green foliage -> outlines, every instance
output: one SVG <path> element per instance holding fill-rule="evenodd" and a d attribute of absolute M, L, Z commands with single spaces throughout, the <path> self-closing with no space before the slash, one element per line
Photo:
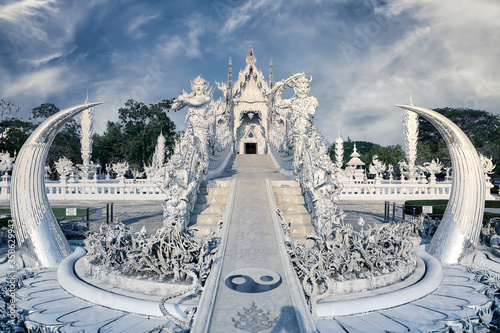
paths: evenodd
<path fill-rule="evenodd" d="M 433 110 L 445 116 L 456 124 L 467 135 L 478 151 L 484 155 L 492 158 L 494 164 L 497 164 L 497 174 L 499 170 L 500 143 L 500 116 L 485 111 L 462 108 L 448 108 L 439 108 Z M 434 158 L 439 158 L 446 166 L 451 166 L 451 160 L 445 143 L 438 131 L 427 121 L 423 117 L 419 117 L 419 125 L 418 164 L 431 161 Z"/>
<path fill-rule="evenodd" d="M 44 103 L 39 106 L 32 109 L 30 119 L 41 119 L 42 121 L 46 119 L 60 111 L 60 109 L 53 104 L 51 103 Z"/>
<path fill-rule="evenodd" d="M 405 154 L 401 146 L 402 145 L 391 145 L 385 147 L 371 142 L 363 141 L 355 141 L 356 145 L 357 151 L 360 155 L 360 159 L 368 166 L 371 162 L 374 155 L 378 155 L 380 161 L 381 161 L 387 165 L 395 165 L 405 157 Z M 344 165 L 350 160 L 350 156 L 353 152 L 354 142 L 349 139 L 344 144 Z M 332 145 L 329 150 L 330 158 L 331 156 L 332 161 L 335 161 L 334 145 Z"/>
<path fill-rule="evenodd" d="M 93 155 L 95 160 L 100 162 L 102 167 L 110 163 L 124 160 L 128 161 L 131 167 L 140 169 L 146 164 L 150 163 L 153 155 L 159 134 L 162 132 L 166 139 L 166 146 L 171 148 L 174 144 L 175 136 L 175 125 L 166 114 L 165 110 L 170 109 L 171 101 L 166 99 L 158 103 L 146 105 L 131 99 L 125 103 L 125 107 L 118 109 L 119 117 L 119 122 L 108 122 L 106 131 L 103 136 L 96 135 L 94 139 L 94 144 Z"/>
<path fill-rule="evenodd" d="M 51 146 L 47 156 L 47 164 L 51 166 L 62 157 L 64 156 L 71 160 L 73 163 L 78 164 L 82 163 L 81 152 L 81 147 L 79 133 L 79 126 L 75 120 L 76 119 L 70 119 L 58 133 L 55 138 Z M 38 125 L 46 119 L 60 111 L 58 107 L 51 103 L 45 103 L 32 109 L 30 119 L 39 120 L 36 125 Z"/>
<path fill-rule="evenodd" d="M 15 152 L 19 152 L 19 151 L 26 140 L 36 127 L 37 126 L 33 124 L 16 118 L 8 118 L 0 122 L 0 133 L 3 133 L 0 136 L 0 151 L 7 151 L 13 156 Z"/>

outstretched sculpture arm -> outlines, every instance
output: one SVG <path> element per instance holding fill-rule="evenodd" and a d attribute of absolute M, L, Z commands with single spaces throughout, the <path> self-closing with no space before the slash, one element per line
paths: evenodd
<path fill-rule="evenodd" d="M 88 103 L 62 110 L 44 121 L 30 136 L 20 150 L 14 168 L 12 176 L 10 205 L 15 228 L 16 237 L 21 255 L 26 265 L 31 266 L 53 267 L 58 265 L 65 257 L 71 253 L 71 249 L 58 224 L 50 207 L 45 189 L 44 168 L 48 151 L 58 131 L 74 116 L 86 109 L 102 103 Z"/>
<path fill-rule="evenodd" d="M 446 143 L 451 156 L 454 173 L 450 198 L 442 220 L 427 249 L 429 253 L 441 261 L 447 263 L 466 263 L 471 261 L 474 251 L 474 247 L 478 241 L 484 212 L 485 184 L 480 158 L 471 142 L 461 129 L 451 121 L 437 112 L 421 107 L 406 105 L 395 105 L 401 108 L 415 112 L 423 117 L 433 124 L 443 137 Z"/>

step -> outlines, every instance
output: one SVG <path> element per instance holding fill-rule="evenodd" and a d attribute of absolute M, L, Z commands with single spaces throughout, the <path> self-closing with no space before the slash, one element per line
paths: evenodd
<path fill-rule="evenodd" d="M 305 205 L 303 204 L 279 204 L 278 203 L 277 208 L 281 209 L 283 213 L 294 213 L 307 214 L 308 212 Z"/>
<path fill-rule="evenodd" d="M 199 195 L 221 196 L 228 196 L 229 192 L 229 187 L 211 187 L 207 188 L 208 187 L 202 187 L 201 186 Z"/>
<path fill-rule="evenodd" d="M 312 226 L 311 222 L 311 218 L 310 214 L 289 214 L 285 213 L 284 212 L 283 217 L 286 223 L 293 224 L 297 223 L 300 224 L 308 224 Z"/>
<path fill-rule="evenodd" d="M 275 181 L 271 181 L 272 187 L 275 188 L 287 188 L 285 187 L 291 188 L 289 187 L 296 188 L 300 188 L 300 186 L 299 182 L 295 181 L 287 180 L 273 180 Z"/>
<path fill-rule="evenodd" d="M 287 188 L 285 187 L 281 188 L 279 187 L 275 187 L 277 188 L 273 188 L 273 194 L 276 196 L 280 196 L 287 195 L 285 196 L 298 195 L 302 195 L 301 188 L 299 187 L 291 187 Z"/>
<path fill-rule="evenodd" d="M 279 205 L 280 204 L 306 204 L 302 195 L 278 195 L 280 196 L 275 196 L 276 203 Z"/>
<path fill-rule="evenodd" d="M 303 238 L 306 236 L 313 236 L 315 235 L 315 231 L 313 226 L 311 225 L 307 226 L 301 225 L 291 225 L 290 228 L 290 236 L 293 238 Z"/>
<path fill-rule="evenodd" d="M 191 215 L 190 222 L 189 226 L 204 225 L 217 225 L 218 221 L 222 218 L 221 214 L 207 214 L 199 215 L 193 214 L 195 215 Z"/>
<path fill-rule="evenodd" d="M 217 225 L 209 226 L 195 225 L 188 228 L 194 232 L 194 237 L 197 238 L 201 238 L 213 232 L 216 232 L 218 228 Z"/>
<path fill-rule="evenodd" d="M 199 204 L 220 204 L 225 205 L 227 202 L 227 196 L 217 195 L 204 195 L 206 196 L 200 195 L 199 194 L 196 203 Z"/>
<path fill-rule="evenodd" d="M 209 215 L 214 214 L 220 214 L 224 212 L 225 208 L 225 204 L 196 204 L 192 212 L 192 214 L 198 214 L 202 215 L 209 214 Z"/>

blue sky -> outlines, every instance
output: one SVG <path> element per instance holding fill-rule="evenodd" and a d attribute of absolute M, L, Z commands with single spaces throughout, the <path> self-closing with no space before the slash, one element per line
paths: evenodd
<path fill-rule="evenodd" d="M 301 71 L 313 76 L 310 93 L 320 101 L 315 119 L 321 133 L 332 142 L 340 129 L 344 138 L 371 141 L 385 145 L 402 143 L 402 111 L 392 105 L 406 102 L 411 88 L 415 105 L 427 107 L 471 107 L 499 114 L 500 90 L 500 3 L 495 0 L 397 0 L 378 1 L 319 0 L 315 1 L 287 0 L 140 1 L 116 0 L 65 1 L 57 0 L 4 0 L 0 5 L 0 97 L 19 106 L 21 116 L 27 115 L 32 108 L 46 102 L 55 103 L 60 109 L 84 102 L 88 87 L 91 101 L 105 101 L 103 105 L 96 108 L 96 129 L 102 133 L 108 120 L 117 120 L 117 110 L 129 98 L 148 103 L 155 103 L 163 99 L 176 97 L 184 89 L 189 92 L 190 81 L 200 74 L 215 87 L 214 81 L 227 81 L 227 59 L 232 56 L 234 76 L 244 65 L 249 43 L 253 45 L 258 66 L 267 78 L 269 59 L 273 57 L 275 82 Z M 179 129 L 183 129 L 185 110 L 170 114 Z"/>

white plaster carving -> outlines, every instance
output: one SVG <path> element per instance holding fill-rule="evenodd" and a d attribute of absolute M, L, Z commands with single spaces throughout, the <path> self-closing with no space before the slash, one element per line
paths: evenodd
<path fill-rule="evenodd" d="M 343 167 L 344 147 L 344 141 L 339 132 L 339 134 L 335 141 L 335 150 L 336 166 L 339 170 Z"/>
<path fill-rule="evenodd" d="M 404 144 L 406 156 L 407 164 L 407 176 L 409 181 L 415 181 L 416 175 L 416 168 L 415 163 L 417 155 L 417 148 L 419 127 L 418 114 L 412 111 L 405 109 L 403 121 L 404 129 Z M 410 93 L 410 100 L 409 105 L 413 105 L 412 99 Z"/>
<path fill-rule="evenodd" d="M 112 171 L 116 173 L 118 179 L 122 180 L 126 177 L 124 177 L 125 173 L 127 173 L 129 169 L 129 165 L 127 161 L 122 161 L 124 162 L 117 162 L 113 164 L 112 165 Z"/>
<path fill-rule="evenodd" d="M 91 103 L 76 106 L 60 111 L 43 122 L 30 136 L 26 141 L 20 151 L 13 170 L 11 192 L 11 211 L 14 222 L 16 236 L 20 252 L 26 265 L 50 267 L 57 266 L 65 257 L 71 253 L 71 249 L 60 228 L 50 208 L 45 189 L 44 178 L 44 169 L 47 153 L 56 134 L 68 120 L 84 110 L 101 103 Z"/>
<path fill-rule="evenodd" d="M 74 169 L 73 162 L 67 158 L 63 156 L 56 162 L 55 163 L 56 170 L 59 174 L 60 175 L 60 179 L 62 182 L 66 182 L 67 178 L 67 176 L 71 174 L 72 173 Z"/>
<path fill-rule="evenodd" d="M 93 178 L 100 165 L 92 162 L 91 160 L 93 139 L 94 131 L 94 108 L 92 107 L 83 111 L 80 115 L 80 120 L 81 154 L 83 163 L 76 166 L 81 170 L 80 174 L 83 180 L 85 180 Z M 85 104 L 89 102 L 88 95 L 88 91 Z"/>
<path fill-rule="evenodd" d="M 426 108 L 406 105 L 397 105 L 397 106 L 417 113 L 427 119 L 442 135 L 448 147 L 452 161 L 454 173 L 452 183 L 452 191 L 449 202 L 442 221 L 430 243 L 427 251 L 439 260 L 448 263 L 471 262 L 474 251 L 474 247 L 478 242 L 484 211 L 485 188 L 484 171 L 479 157 L 473 145 L 461 129 L 443 115 Z"/>

